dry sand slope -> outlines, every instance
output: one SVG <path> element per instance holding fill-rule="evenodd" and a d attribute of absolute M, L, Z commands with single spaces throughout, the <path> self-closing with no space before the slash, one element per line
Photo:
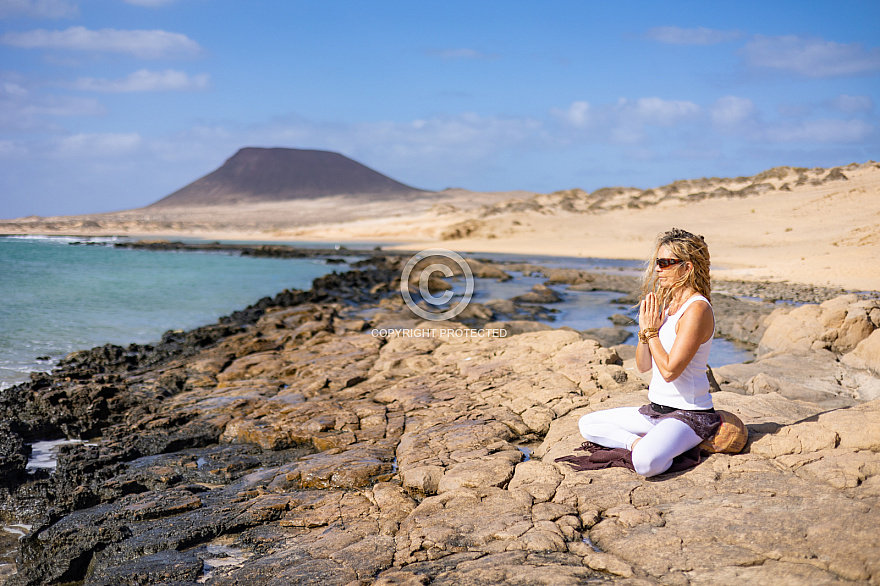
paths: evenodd
<path fill-rule="evenodd" d="M 439 245 L 458 250 L 637 259 L 648 256 L 655 235 L 674 226 L 704 235 L 709 243 L 717 276 L 755 280 L 785 280 L 822 285 L 833 285 L 855 290 L 880 290 L 880 165 L 870 163 L 840 168 L 845 179 L 829 170 L 779 169 L 774 176 L 682 182 L 650 191 L 613 189 L 598 204 L 586 194 L 569 192 L 542 196 L 512 206 L 486 206 L 477 213 L 425 214 L 418 217 L 366 220 L 349 224 L 299 230 L 296 237 L 397 239 L 420 242 L 420 246 Z M 757 183 L 765 187 L 748 189 Z M 579 205 L 593 210 L 580 211 Z"/>
<path fill-rule="evenodd" d="M 634 259 L 645 258 L 657 233 L 675 226 L 705 235 L 709 244 L 716 276 L 754 280 L 785 280 L 857 290 L 880 290 L 880 163 L 869 162 L 832 169 L 775 168 L 751 177 L 686 180 L 653 189 L 610 188 L 588 193 L 578 190 L 536 195 L 524 192 L 476 193 L 454 189 L 406 201 L 366 201 L 344 196 L 333 196 L 307 201 L 201 207 L 133 210 L 99 215 L 0 221 L 0 233 L 193 236 L 213 239 L 366 241 L 393 242 L 405 250 L 437 245 L 461 251 L 501 252 Z"/>

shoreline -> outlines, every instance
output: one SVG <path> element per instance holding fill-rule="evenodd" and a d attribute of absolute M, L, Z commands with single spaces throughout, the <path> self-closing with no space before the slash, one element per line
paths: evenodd
<path fill-rule="evenodd" d="M 724 581 L 724 572 L 743 571 L 737 542 L 749 539 L 753 558 L 744 583 L 767 583 L 773 571 L 804 571 L 797 561 L 836 534 L 834 545 L 811 570 L 811 580 L 880 576 L 872 560 L 873 515 L 852 504 L 876 501 L 870 479 L 844 493 L 833 474 L 880 458 L 857 434 L 876 427 L 878 401 L 817 394 L 812 402 L 790 382 L 774 389 L 766 374 L 762 391 L 749 382 L 772 371 L 757 363 L 748 375 L 734 369 L 718 370 L 717 406 L 738 413 L 751 427 L 750 449 L 738 456 L 716 454 L 692 471 L 648 482 L 620 469 L 578 474 L 552 461 L 577 447 L 576 421 L 583 412 L 644 401 L 645 382 L 632 372 L 625 347 L 603 346 L 575 331 L 535 325 L 525 316 L 505 322 L 475 304 L 469 320 L 488 331 L 505 327 L 506 337 L 376 338 L 371 328 L 421 326 L 393 293 L 401 257 L 377 254 L 365 269 L 316 279 L 310 292 L 285 292 L 190 332 L 169 332 L 157 346 L 102 347 L 73 354 L 53 373 L 0 394 L 6 427 L 0 430 L 5 454 L 22 454 L 21 440 L 53 433 L 101 442 L 66 446 L 60 453 L 55 474 L 39 473 L 19 497 L 0 486 L 7 516 L 10 505 L 31 511 L 32 532 L 22 540 L 29 562 L 10 583 L 28 585 L 61 579 L 121 583 L 131 579 L 192 584 L 205 577 L 256 585 L 271 579 L 294 581 L 329 575 L 379 586 L 425 575 L 465 582 L 475 569 L 494 576 L 511 566 L 540 580 L 552 577 Z M 673 551 L 664 544 L 706 542 L 695 529 L 675 521 L 711 512 L 736 532 L 713 531 L 713 567 L 692 568 L 688 545 Z M 828 460 L 829 469 L 803 479 L 779 440 L 785 437 L 824 437 L 826 428 L 836 434 L 836 446 L 811 445 L 808 462 Z M 729 319 L 723 327 L 740 328 L 741 337 L 760 337 L 771 306 L 738 301 L 751 317 Z M 541 280 L 589 288 L 620 277 L 544 267 Z M 805 539 L 790 524 L 818 525 L 805 501 L 820 504 L 822 524 Z M 814 379 L 818 354 L 784 367 Z M 670 566 L 657 569 L 643 559 L 645 544 L 662 554 Z M 57 513 L 46 519 L 35 506 L 52 501 Z M 3 460 L 13 479 L 21 459 Z M 755 511 L 763 511 L 761 528 L 748 524 Z M 632 502 L 634 491 L 651 497 Z"/>
<path fill-rule="evenodd" d="M 495 255 L 544 259 L 550 262 L 572 260 L 579 261 L 593 259 L 626 262 L 644 262 L 644 253 L 612 256 L 620 251 L 614 245 L 607 243 L 589 254 L 575 255 L 565 253 L 553 247 L 542 248 L 540 243 L 530 242 L 509 243 L 493 239 L 481 241 L 470 240 L 437 241 L 400 238 L 398 242 L 351 238 L 294 238 L 242 232 L 212 232 L 208 233 L 182 231 L 173 233 L 134 232 L 130 233 L 32 233 L 24 234 L 2 233 L 0 237 L 80 238 L 115 238 L 145 242 L 177 242 L 195 241 L 205 244 L 216 242 L 233 247 L 244 246 L 276 245 L 292 248 L 303 247 L 307 249 L 340 246 L 354 252 L 384 252 L 390 254 L 412 253 L 429 248 L 445 248 L 467 255 Z M 741 262 L 713 261 L 712 278 L 721 281 L 745 281 L 757 284 L 768 283 L 841 290 L 861 294 L 880 293 L 880 270 L 869 270 L 858 277 L 847 276 L 838 282 L 793 278 L 804 274 L 802 270 L 792 271 L 791 278 L 786 278 L 785 271 L 744 267 Z M 855 285 L 874 285 L 869 287 L 851 286 Z"/>
<path fill-rule="evenodd" d="M 86 234 L 152 238 L 163 237 L 339 244 L 350 243 L 381 243 L 384 249 L 417 250 L 435 246 L 478 253 L 540 254 L 564 257 L 590 257 L 644 260 L 656 235 L 675 226 L 705 236 L 719 276 L 734 279 L 796 283 L 880 292 L 880 163 L 870 161 L 831 169 L 778 167 L 750 177 L 689 179 L 650 189 L 620 187 L 599 189 L 592 193 L 574 189 L 545 194 L 480 193 L 452 190 L 423 201 L 371 201 L 343 195 L 316 200 L 185 208 L 144 209 L 102 214 L 45 218 L 31 217 L 0 221 L 0 232 L 23 234 Z"/>

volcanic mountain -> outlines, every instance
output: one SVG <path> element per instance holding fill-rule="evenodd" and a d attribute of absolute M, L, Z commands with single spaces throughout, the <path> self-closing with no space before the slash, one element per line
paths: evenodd
<path fill-rule="evenodd" d="M 431 193 L 405 185 L 335 152 L 284 148 L 262 148 L 249 147 L 241 149 L 216 170 L 147 207 L 184 207 L 313 199 L 333 195 L 361 196 L 369 200 L 386 200 Z"/>

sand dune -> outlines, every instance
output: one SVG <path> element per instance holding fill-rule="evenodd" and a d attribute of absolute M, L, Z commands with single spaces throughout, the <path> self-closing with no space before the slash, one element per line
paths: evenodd
<path fill-rule="evenodd" d="M 0 234 L 111 234 L 172 237 L 189 236 L 216 239 L 271 240 L 375 241 L 406 249 L 440 246 L 456 250 L 631 259 L 644 259 L 656 234 L 673 226 L 703 234 L 709 243 L 716 276 L 754 280 L 783 280 L 857 290 L 880 290 L 880 164 L 870 162 L 833 169 L 776 169 L 751 177 L 683 181 L 650 190 L 616 188 L 588 193 L 576 190 L 547 194 L 521 192 L 477 193 L 456 189 L 399 201 L 372 201 L 344 196 L 323 197 L 305 201 L 185 208 L 155 208 L 88 216 L 20 219 L 0 222 Z"/>
<path fill-rule="evenodd" d="M 367 220 L 334 226 L 313 227 L 292 232 L 298 238 L 332 239 L 341 237 L 406 241 L 403 247 L 438 245 L 457 250 L 632 259 L 646 258 L 656 234 L 673 226 L 703 234 L 709 243 L 716 275 L 749 280 L 785 280 L 820 285 L 831 285 L 857 290 L 880 290 L 880 167 L 874 163 L 843 168 L 846 178 L 819 183 L 819 177 L 828 177 L 828 170 L 814 171 L 803 185 L 780 178 L 766 181 L 775 189 L 751 195 L 690 198 L 684 195 L 637 207 L 609 203 L 606 210 L 589 213 L 567 211 L 549 205 L 536 210 L 520 204 L 507 211 L 480 210 L 487 215 L 467 213 Z M 729 187 L 742 188 L 735 180 L 726 180 Z M 790 190 L 779 190 L 787 182 Z"/>

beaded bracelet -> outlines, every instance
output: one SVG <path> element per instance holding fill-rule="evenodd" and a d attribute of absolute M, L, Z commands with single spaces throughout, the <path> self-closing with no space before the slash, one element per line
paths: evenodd
<path fill-rule="evenodd" d="M 638 337 L 641 342 L 647 344 L 650 338 L 659 336 L 659 328 L 646 328 L 638 332 Z"/>

